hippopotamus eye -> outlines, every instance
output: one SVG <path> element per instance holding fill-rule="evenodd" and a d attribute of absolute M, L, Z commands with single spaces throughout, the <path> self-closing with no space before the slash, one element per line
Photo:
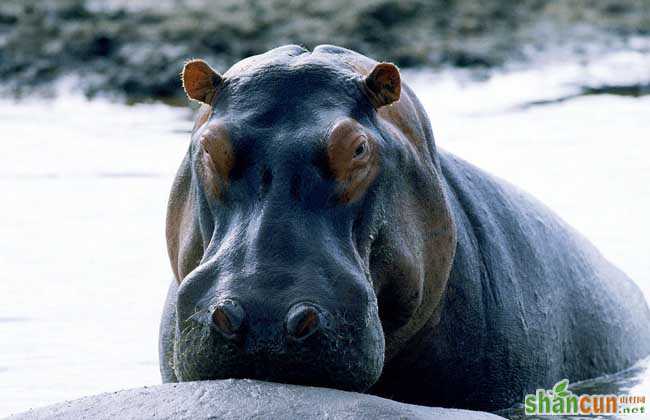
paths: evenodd
<path fill-rule="evenodd" d="M 218 126 L 216 127 L 211 127 L 201 136 L 200 143 L 202 155 L 202 163 L 204 168 L 203 175 L 206 186 L 218 197 L 222 195 L 229 181 L 231 171 L 235 163 L 235 157 L 232 145 L 224 128 Z"/>
<path fill-rule="evenodd" d="M 363 139 L 361 143 L 355 149 L 353 157 L 356 158 L 360 158 L 364 156 L 367 152 L 368 147 L 367 142 L 367 140 Z"/>
<path fill-rule="evenodd" d="M 338 190 L 339 200 L 343 203 L 351 203 L 357 201 L 364 193 L 370 185 L 377 174 L 379 163 L 377 145 L 373 138 L 360 123 L 350 118 L 339 120 L 333 127 L 329 135 L 327 150 L 330 169 L 338 183 Z"/>

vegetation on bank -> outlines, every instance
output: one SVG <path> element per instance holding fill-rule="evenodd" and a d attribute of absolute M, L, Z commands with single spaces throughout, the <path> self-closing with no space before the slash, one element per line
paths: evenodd
<path fill-rule="evenodd" d="M 449 66 L 476 68 L 495 68 L 510 62 L 525 61 L 537 52 L 552 48 L 568 48 L 572 54 L 583 54 L 586 45 L 616 46 L 632 36 L 650 34 L 650 0 L 526 0 L 515 2 L 507 0 L 357 0 L 332 0 L 320 2 L 305 0 L 150 0 L 143 1 L 42 0 L 1 0 L 0 5 L 0 74 L 3 89 L 14 94 L 28 93 L 34 89 L 48 88 L 63 75 L 72 75 L 83 92 L 90 96 L 100 93 L 123 95 L 131 99 L 170 98 L 179 96 L 178 75 L 183 62 L 190 57 L 205 57 L 214 67 L 223 70 L 241 58 L 287 43 L 297 43 L 310 48 L 322 43 L 338 44 L 380 59 L 391 60 L 404 67 L 426 66 L 430 67 Z"/>

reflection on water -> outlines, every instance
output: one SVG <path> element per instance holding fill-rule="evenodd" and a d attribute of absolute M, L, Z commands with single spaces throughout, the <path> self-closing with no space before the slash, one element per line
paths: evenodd
<path fill-rule="evenodd" d="M 0 158 L 0 187 L 3 197 L 0 250 L 3 290 L 0 296 L 0 328 L 3 343 L 0 347 L 0 416 L 90 394 L 159 383 L 157 355 L 158 320 L 171 274 L 164 239 L 164 220 L 166 201 L 172 179 L 187 147 L 191 113 L 184 109 L 160 105 L 122 106 L 101 101 L 87 102 L 78 98 L 63 97 L 54 101 L 0 102 L 3 148 Z M 439 145 L 532 192 L 593 241 L 609 259 L 625 270 L 650 297 L 650 262 L 647 257 L 647 239 L 650 235 L 650 170 L 648 134 L 650 130 L 650 97 L 589 96 L 547 105 L 515 110 L 512 105 L 529 102 L 559 91 L 554 81 L 524 72 L 464 86 L 446 78 L 414 77 L 414 87 L 430 114 Z M 649 397 L 647 361 L 625 373 L 575 385 L 574 389 L 607 390 L 640 389 Z"/>

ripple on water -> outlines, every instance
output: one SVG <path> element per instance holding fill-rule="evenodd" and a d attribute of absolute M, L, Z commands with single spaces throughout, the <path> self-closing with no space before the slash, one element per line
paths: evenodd
<path fill-rule="evenodd" d="M 610 395 L 608 394 L 621 395 L 643 396 L 650 399 L 650 356 L 633 365 L 633 366 L 620 372 L 578 382 L 570 384 L 569 390 L 578 396 L 587 394 L 594 395 Z M 548 419 L 559 419 L 574 420 L 580 417 L 572 416 L 549 416 L 537 417 L 525 415 L 523 403 L 516 405 L 509 409 L 499 411 L 496 413 L 512 420 L 528 420 L 537 418 Z M 625 416 L 629 419 L 635 417 Z M 584 417 L 587 418 L 596 418 L 594 417 Z"/>
<path fill-rule="evenodd" d="M 29 322 L 33 321 L 33 319 L 25 317 L 0 317 L 0 323 L 12 323 L 25 322 Z"/>

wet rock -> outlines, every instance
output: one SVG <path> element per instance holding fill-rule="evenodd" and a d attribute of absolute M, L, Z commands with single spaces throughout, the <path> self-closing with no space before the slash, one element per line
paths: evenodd
<path fill-rule="evenodd" d="M 487 413 L 463 410 L 436 408 L 404 404 L 373 396 L 330 389 L 280 384 L 248 380 L 231 380 L 192 382 L 154 386 L 91 396 L 15 415 L 10 419 L 141 419 L 145 418 L 168 419 L 325 419 L 437 419 L 453 420 L 461 418 L 469 420 L 496 419 L 501 417 Z"/>

